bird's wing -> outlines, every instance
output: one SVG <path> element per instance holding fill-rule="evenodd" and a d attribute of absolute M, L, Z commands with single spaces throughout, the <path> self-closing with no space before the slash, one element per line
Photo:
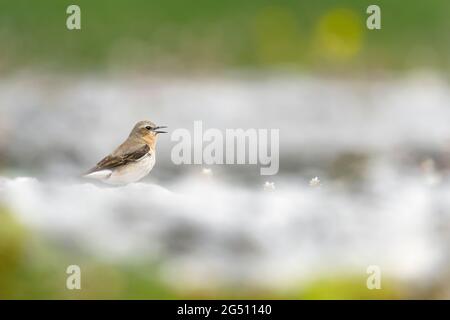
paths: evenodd
<path fill-rule="evenodd" d="M 110 169 L 133 162 L 137 161 L 148 154 L 151 148 L 146 144 L 139 144 L 135 148 L 126 150 L 122 152 L 119 151 L 120 149 L 104 158 L 99 162 L 98 162 L 96 166 L 87 172 L 87 174 L 93 173 L 93 172 L 101 170 Z"/>

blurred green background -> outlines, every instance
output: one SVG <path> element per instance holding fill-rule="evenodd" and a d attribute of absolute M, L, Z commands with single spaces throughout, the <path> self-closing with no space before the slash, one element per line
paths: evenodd
<path fill-rule="evenodd" d="M 67 70 L 76 71 L 115 70 L 135 72 L 150 70 L 196 72 L 200 71 L 251 68 L 284 68 L 292 71 L 313 70 L 330 72 L 334 70 L 352 72 L 373 69 L 403 70 L 414 67 L 435 67 L 448 69 L 450 48 L 450 2 L 445 0 L 415 1 L 324 0 L 311 2 L 295 0 L 266 1 L 213 1 L 201 0 L 190 2 L 180 0 L 158 1 L 133 0 L 129 1 L 57 1 L 53 0 L 31 1 L 0 1 L 0 40 L 3 45 L 0 54 L 0 71 L 28 68 L 36 68 L 44 70 Z M 82 31 L 68 31 L 65 26 L 67 16 L 65 12 L 68 4 L 77 4 L 81 7 Z M 371 3 L 381 6 L 382 29 L 371 31 L 366 28 L 366 9 Z"/>

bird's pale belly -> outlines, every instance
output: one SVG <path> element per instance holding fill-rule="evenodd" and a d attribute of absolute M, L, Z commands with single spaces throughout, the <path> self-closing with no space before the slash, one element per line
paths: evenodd
<path fill-rule="evenodd" d="M 140 160 L 115 169 L 111 174 L 104 182 L 111 184 L 118 185 L 126 184 L 136 182 L 140 180 L 144 177 L 149 174 L 153 167 L 155 163 L 155 155 L 147 155 Z"/>

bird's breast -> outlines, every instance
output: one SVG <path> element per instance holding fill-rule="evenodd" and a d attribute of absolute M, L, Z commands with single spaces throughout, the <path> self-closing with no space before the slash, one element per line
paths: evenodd
<path fill-rule="evenodd" d="M 154 153 L 149 153 L 137 161 L 129 163 L 125 165 L 115 169 L 112 173 L 107 182 L 113 184 L 125 184 L 139 181 L 144 177 L 149 174 L 153 167 L 155 163 L 155 158 Z"/>

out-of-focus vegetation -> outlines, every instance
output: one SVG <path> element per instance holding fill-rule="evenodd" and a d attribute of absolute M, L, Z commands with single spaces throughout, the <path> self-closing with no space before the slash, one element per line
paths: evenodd
<path fill-rule="evenodd" d="M 155 265 L 151 263 L 136 266 L 130 265 L 124 266 L 111 263 L 100 262 L 79 252 L 61 248 L 57 248 L 44 239 L 40 238 L 25 228 L 15 219 L 10 211 L 3 207 L 0 210 L 0 299 L 67 299 L 71 298 L 90 299 L 96 298 L 106 299 L 110 298 L 159 299 L 168 299 L 177 297 L 176 292 L 170 289 L 158 279 L 158 273 Z M 82 271 L 82 290 L 67 290 L 66 285 L 66 280 L 69 275 L 66 272 L 67 267 L 73 264 L 79 265 Z"/>
<path fill-rule="evenodd" d="M 408 297 L 407 293 L 399 282 L 394 279 L 383 279 L 384 284 L 381 291 L 376 289 L 368 290 L 364 285 L 360 285 L 366 283 L 367 279 L 361 276 L 351 275 L 348 271 L 341 274 L 335 274 L 335 277 L 328 277 L 319 278 L 312 282 L 302 289 L 301 294 L 301 299 L 400 299 Z"/>
<path fill-rule="evenodd" d="M 17 0 L 0 2 L 0 40 L 3 45 L 0 51 L 0 71 L 28 67 L 46 70 L 92 71 L 97 69 L 137 71 L 150 70 L 219 70 L 227 68 L 287 68 L 291 70 L 311 69 L 316 70 L 364 71 L 368 68 L 399 69 L 415 67 L 449 67 L 450 45 L 450 2 L 446 0 L 414 1 L 325 0 L 315 1 L 281 0 L 240 1 L 234 0 L 223 1 L 143 0 L 119 1 L 54 1 L 50 0 L 34 1 Z M 82 30 L 70 31 L 66 29 L 66 9 L 71 3 L 81 6 Z M 366 28 L 367 8 L 371 4 L 378 4 L 381 8 L 382 30 L 371 31 Z"/>

